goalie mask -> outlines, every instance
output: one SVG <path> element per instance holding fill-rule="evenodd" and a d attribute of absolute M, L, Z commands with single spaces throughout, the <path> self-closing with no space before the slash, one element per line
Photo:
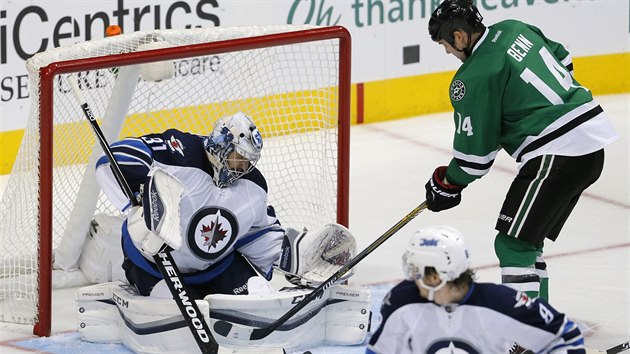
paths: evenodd
<path fill-rule="evenodd" d="M 249 117 L 240 112 L 230 116 L 219 119 L 216 123 L 213 130 L 204 143 L 210 161 L 214 171 L 213 179 L 216 185 L 221 188 L 226 187 L 247 173 L 251 172 L 260 158 L 263 144 L 262 137 L 255 124 Z"/>
<path fill-rule="evenodd" d="M 467 248 L 464 243 L 462 234 L 454 228 L 446 226 L 436 226 L 416 231 L 410 238 L 407 249 L 402 258 L 404 274 L 408 280 L 416 281 L 422 287 L 429 290 L 429 300 L 433 301 L 434 292 L 440 289 L 448 282 L 456 279 L 469 268 L 470 264 L 469 254 Z M 428 286 L 422 281 L 427 267 L 433 267 L 440 277 L 441 283 L 434 287 Z"/>

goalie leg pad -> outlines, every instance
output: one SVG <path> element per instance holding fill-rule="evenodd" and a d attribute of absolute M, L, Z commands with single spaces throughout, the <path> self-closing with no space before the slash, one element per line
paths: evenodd
<path fill-rule="evenodd" d="M 369 329 L 371 298 L 368 290 L 337 284 L 324 291 L 321 297 L 310 302 L 294 316 L 258 343 L 246 338 L 238 338 L 224 337 L 214 331 L 214 324 L 220 320 L 253 327 L 261 327 L 270 324 L 288 311 L 313 290 L 301 288 L 278 292 L 253 295 L 230 295 L 216 294 L 208 295 L 205 299 L 210 305 L 210 328 L 220 345 L 230 347 L 240 347 L 263 344 L 267 346 L 282 347 L 288 351 L 309 348 L 320 345 L 356 345 L 365 342 Z"/>
<path fill-rule="evenodd" d="M 120 342 L 133 352 L 140 353 L 201 353 L 199 348 L 176 303 L 172 299 L 159 299 L 138 295 L 133 288 L 123 283 L 108 283 L 82 288 L 77 296 L 79 309 L 80 332 L 83 339 L 88 341 L 105 343 Z M 208 318 L 209 307 L 207 302 L 202 300 L 196 300 L 201 313 L 197 317 L 202 321 Z M 109 285 L 109 291 L 102 291 L 99 286 Z M 192 300 L 184 297 L 184 303 Z"/>
<path fill-rule="evenodd" d="M 83 250 L 79 259 L 79 268 L 90 282 L 95 283 L 102 283 L 121 280 L 124 280 L 124 272 L 122 268 L 123 256 L 122 250 L 120 242 L 121 236 L 121 228 L 123 221 L 122 217 L 111 216 L 103 214 L 97 214 L 92 221 L 90 228 L 89 235 L 84 243 Z"/>
<path fill-rule="evenodd" d="M 326 345 L 349 345 L 360 344 L 364 342 L 370 329 L 371 311 L 371 295 L 368 290 L 342 285 L 336 285 L 331 288 L 331 303 L 328 307 L 326 314 Z"/>
<path fill-rule="evenodd" d="M 79 288 L 76 294 L 76 303 L 78 312 L 79 332 L 82 339 L 89 342 L 108 343 L 120 343 L 120 316 L 116 305 L 113 299 L 113 290 L 118 287 L 117 283 L 105 283 Z"/>

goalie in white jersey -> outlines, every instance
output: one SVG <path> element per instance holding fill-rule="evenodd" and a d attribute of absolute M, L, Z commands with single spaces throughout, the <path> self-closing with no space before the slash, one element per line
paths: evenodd
<path fill-rule="evenodd" d="M 538 353 L 558 353 L 581 354 L 585 353 L 583 336 L 575 324 L 541 298 L 529 299 L 526 294 L 502 285 L 474 282 L 474 273 L 470 268 L 469 253 L 459 232 L 451 227 L 440 226 L 420 230 L 413 234 L 403 258 L 403 267 L 407 279 L 394 287 L 386 296 L 382 305 L 382 323 L 371 339 L 366 352 L 370 354 L 377 353 L 508 353 L 515 341 L 520 345 Z"/>
<path fill-rule="evenodd" d="M 162 234 L 151 228 L 147 197 L 145 192 L 143 206 L 130 208 L 130 203 L 117 182 L 105 155 L 97 162 L 96 171 L 97 180 L 108 197 L 120 210 L 128 212 L 122 227 L 123 266 L 127 280 L 143 295 L 170 296 L 152 257 L 165 245 L 181 244 L 181 247 L 173 247 L 171 254 L 194 298 L 202 298 L 209 294 L 247 294 L 247 279 L 259 274 L 270 280 L 274 263 L 279 263 L 288 272 L 297 268 L 297 260 L 280 259 L 280 253 L 296 257 L 297 253 L 281 251 L 302 235 L 296 231 L 283 228 L 277 219 L 273 207 L 267 204 L 267 184 L 263 175 L 255 166 L 261 156 L 263 141 L 261 135 L 253 121 L 242 112 L 218 120 L 208 137 L 169 129 L 162 133 L 124 139 L 111 145 L 111 149 L 127 182 L 134 193 L 139 195 L 148 187 L 152 171 L 160 169 L 178 180 L 183 188 L 180 205 L 179 220 L 182 239 L 174 243 L 172 238 L 181 236 Z M 334 229 L 344 229 L 346 236 L 353 237 L 341 225 L 334 225 Z"/>
<path fill-rule="evenodd" d="M 330 277 L 356 253 L 356 242 L 347 228 L 331 222 L 320 229 L 298 231 L 280 224 L 272 207 L 267 204 L 267 184 L 263 175 L 256 167 L 263 145 L 263 140 L 254 122 L 241 112 L 218 120 L 209 136 L 201 136 L 170 129 L 162 133 L 124 139 L 111 145 L 111 151 L 132 191 L 142 197 L 142 206 L 132 207 L 114 176 L 108 158 L 102 157 L 97 163 L 96 172 L 97 180 L 108 197 L 126 216 L 124 221 L 100 223 L 94 227 L 84 249 L 80 266 L 84 274 L 98 284 L 79 289 L 76 296 L 81 339 L 94 342 L 121 343 L 135 352 L 162 352 L 196 353 L 200 350 L 154 263 L 154 255 L 167 246 L 180 271 L 188 294 L 194 299 L 210 329 L 221 346 L 246 347 L 253 345 L 248 338 L 228 338 L 220 336 L 213 325 L 217 321 L 259 326 L 261 321 L 270 323 L 291 308 L 315 287 Z M 264 341 L 267 346 L 288 348 L 318 344 L 352 345 L 361 343 L 366 339 L 370 317 L 370 292 L 336 283 L 311 303 L 307 313 L 300 315 L 283 330 L 274 332 Z M 121 234 L 123 255 L 122 266 L 127 282 L 103 282 L 107 272 L 101 265 L 104 253 L 120 244 Z M 302 287 L 274 292 L 269 283 L 274 268 L 283 272 L 290 281 Z"/>

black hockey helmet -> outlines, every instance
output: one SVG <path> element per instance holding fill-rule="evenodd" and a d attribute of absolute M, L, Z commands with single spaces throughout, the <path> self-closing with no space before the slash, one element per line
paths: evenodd
<path fill-rule="evenodd" d="M 470 35 L 475 32 L 482 31 L 485 27 L 482 23 L 483 18 L 476 7 L 471 0 L 445 0 L 438 6 L 431 16 L 428 27 L 429 33 L 433 41 L 437 42 L 442 39 L 454 46 L 454 38 L 453 33 L 457 30 L 462 29 Z"/>

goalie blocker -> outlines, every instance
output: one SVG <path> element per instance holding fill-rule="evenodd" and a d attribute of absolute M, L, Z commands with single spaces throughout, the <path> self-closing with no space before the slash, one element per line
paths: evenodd
<path fill-rule="evenodd" d="M 278 292 L 264 291 L 248 295 L 210 295 L 196 303 L 221 347 L 234 348 L 261 347 L 266 349 L 281 348 L 294 350 L 322 345 L 354 345 L 363 343 L 369 331 L 371 300 L 369 291 L 339 284 L 325 290 L 320 298 L 313 301 L 264 340 L 252 341 L 247 338 L 227 338 L 217 335 L 213 326 L 218 321 L 226 321 L 254 327 L 264 326 L 274 321 L 310 293 L 311 289 L 297 288 Z M 127 348 L 139 353 L 171 352 L 196 353 L 200 352 L 175 303 L 171 300 L 138 295 L 134 289 L 121 282 L 94 285 L 82 288 L 77 293 L 77 304 L 80 336 L 84 340 L 103 343 L 123 343 Z M 252 277 L 247 286 L 252 289 L 261 288 L 260 283 L 266 281 L 260 277 Z"/>

